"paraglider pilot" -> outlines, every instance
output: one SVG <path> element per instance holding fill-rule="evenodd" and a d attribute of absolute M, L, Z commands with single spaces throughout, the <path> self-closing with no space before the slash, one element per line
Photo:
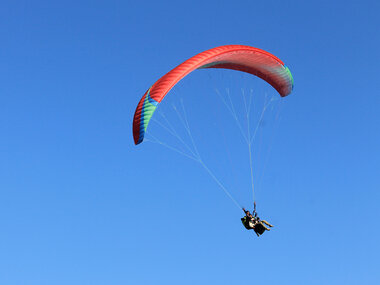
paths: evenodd
<path fill-rule="evenodd" d="M 256 210 L 256 203 L 254 203 L 254 209 L 251 214 L 248 210 L 245 210 L 245 208 L 242 208 L 243 212 L 244 210 L 245 215 L 241 220 L 244 226 L 247 230 L 249 230 L 253 229 L 258 237 L 263 234 L 265 230 L 270 231 L 270 230 L 266 225 L 270 227 L 274 227 L 271 224 L 264 220 L 261 220 L 258 216 Z"/>

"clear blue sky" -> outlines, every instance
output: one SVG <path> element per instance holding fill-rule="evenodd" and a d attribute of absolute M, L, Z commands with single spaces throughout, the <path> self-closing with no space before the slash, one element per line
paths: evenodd
<path fill-rule="evenodd" d="M 169 1 L 8 1 L 0 3 L 0 285 L 129 284 L 316 284 L 377 284 L 379 280 L 380 231 L 378 227 L 380 178 L 379 51 L 379 1 Z M 149 143 L 134 147 L 131 128 L 134 110 L 140 97 L 155 80 L 185 59 L 201 51 L 224 44 L 246 44 L 264 49 L 277 55 L 291 68 L 295 81 L 294 93 L 287 98 L 261 189 L 257 189 L 260 214 L 275 224 L 275 228 L 258 239 L 242 227 L 238 210 L 199 165 L 165 148 Z M 209 72 L 199 71 L 178 89 L 188 103 L 187 110 L 196 112 L 196 100 L 205 100 L 203 94 Z M 192 116 L 192 127 L 202 126 L 202 119 Z M 199 145 L 206 149 L 209 141 L 198 135 Z M 249 196 L 249 176 L 245 176 L 247 189 L 238 189 Z M 208 163 L 217 170 L 220 162 L 215 158 Z M 237 131 L 231 125 L 224 129 L 225 133 Z M 246 172 L 249 166 L 244 164 L 237 172 Z M 215 84 L 225 83 L 216 76 Z M 243 76 L 241 82 L 250 80 Z"/>

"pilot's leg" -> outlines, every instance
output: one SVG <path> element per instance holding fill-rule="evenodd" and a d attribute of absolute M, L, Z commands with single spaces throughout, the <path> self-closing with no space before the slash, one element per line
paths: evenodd
<path fill-rule="evenodd" d="M 261 221 L 260 224 L 266 229 L 264 230 L 270 231 L 270 229 L 266 227 L 263 223 L 265 221 Z"/>
<path fill-rule="evenodd" d="M 262 220 L 262 224 L 263 223 L 269 226 L 269 227 L 273 227 L 273 225 L 272 225 L 266 221 L 264 220 Z"/>

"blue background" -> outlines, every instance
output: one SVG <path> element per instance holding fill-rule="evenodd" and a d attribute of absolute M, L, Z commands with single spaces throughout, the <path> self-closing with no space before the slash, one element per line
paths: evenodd
<path fill-rule="evenodd" d="M 149 1 L 1 1 L 0 9 L 0 284 L 234 284 L 245 282 L 267 284 L 375 284 L 379 282 L 379 228 L 380 153 L 378 72 L 380 40 L 379 1 Z M 204 171 L 192 162 L 164 148 L 150 144 L 134 147 L 131 129 L 133 113 L 139 99 L 150 85 L 162 75 L 185 59 L 201 51 L 224 44 L 245 44 L 264 49 L 278 56 L 291 68 L 295 81 L 294 93 L 287 98 L 285 112 L 273 149 L 268 175 L 274 179 L 261 194 L 260 210 L 267 219 L 275 224 L 274 230 L 258 238 L 241 226 L 239 212 Z M 191 83 L 194 98 L 201 91 L 194 78 Z M 193 125 L 203 123 L 200 117 Z"/>

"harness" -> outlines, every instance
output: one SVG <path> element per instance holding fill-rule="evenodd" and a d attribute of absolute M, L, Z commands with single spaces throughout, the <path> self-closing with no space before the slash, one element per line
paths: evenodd
<path fill-rule="evenodd" d="M 254 220 L 246 216 L 243 216 L 245 217 L 241 218 L 241 220 L 245 228 L 248 230 L 254 229 L 255 225 L 254 221 L 252 221 Z"/>

